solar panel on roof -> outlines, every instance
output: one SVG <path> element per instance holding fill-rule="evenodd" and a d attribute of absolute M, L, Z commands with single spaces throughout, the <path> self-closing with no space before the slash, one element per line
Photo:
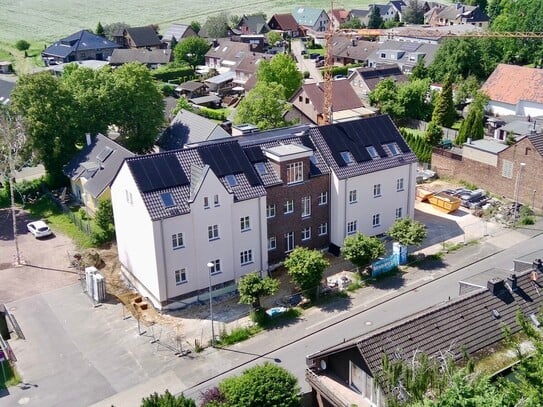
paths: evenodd
<path fill-rule="evenodd" d="M 175 155 L 170 154 L 168 155 L 151 155 L 147 157 L 128 161 L 129 166 L 139 187 L 142 192 L 148 192 L 188 184 L 188 179 Z"/>

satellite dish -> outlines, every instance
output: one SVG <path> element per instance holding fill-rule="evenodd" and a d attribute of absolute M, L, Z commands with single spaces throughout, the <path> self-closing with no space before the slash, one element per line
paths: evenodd
<path fill-rule="evenodd" d="M 325 360 L 321 360 L 320 362 L 320 366 L 321 370 L 326 370 L 327 366 L 327 365 Z"/>

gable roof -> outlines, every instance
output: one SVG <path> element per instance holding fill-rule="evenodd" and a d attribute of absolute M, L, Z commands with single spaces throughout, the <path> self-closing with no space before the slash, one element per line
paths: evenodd
<path fill-rule="evenodd" d="M 273 18 L 276 21 L 280 29 L 284 31 L 297 31 L 299 30 L 299 26 L 296 20 L 293 16 L 292 14 L 286 13 L 284 14 L 275 14 L 271 17 L 270 22 Z"/>
<path fill-rule="evenodd" d="M 246 27 L 250 33 L 255 34 L 260 34 L 268 32 L 269 30 L 267 23 L 264 16 L 260 14 L 255 15 L 244 15 L 237 26 L 238 30 L 242 27 Z"/>
<path fill-rule="evenodd" d="M 350 16 L 355 18 L 364 19 L 370 14 L 370 10 L 364 9 L 352 9 L 350 12 Z"/>
<path fill-rule="evenodd" d="M 524 315 L 537 314 L 543 301 L 531 279 L 531 269 L 517 274 L 517 291 L 509 290 L 502 279 L 494 278 L 489 281 L 495 288 L 495 294 L 486 288 L 478 289 L 470 293 L 427 309 L 370 333 L 347 342 L 314 354 L 309 357 L 314 360 L 349 349 L 357 349 L 374 375 L 382 378 L 382 357 L 386 354 L 390 360 L 399 359 L 406 361 L 412 359 L 417 352 L 423 352 L 432 357 L 442 357 L 445 352 L 458 361 L 463 357 L 464 350 L 469 354 L 473 354 L 498 343 L 504 338 L 503 327 L 508 326 L 513 334 L 521 330 L 516 317 L 517 311 L 521 310 Z"/>
<path fill-rule="evenodd" d="M 336 111 L 355 109 L 363 107 L 362 102 L 353 89 L 348 80 L 343 79 L 332 81 L 332 100 L 333 110 Z M 305 92 L 317 114 L 323 114 L 324 96 L 324 83 L 308 83 L 302 85 L 301 89 L 297 92 L 294 95 L 291 99 L 292 103 L 296 101 L 301 91 Z"/>
<path fill-rule="evenodd" d="M 389 2 L 390 5 L 400 12 L 402 11 L 402 8 L 407 6 L 405 2 L 402 0 L 393 0 Z"/>
<path fill-rule="evenodd" d="M 79 51 L 103 49 L 111 49 L 120 47 L 121 46 L 103 37 L 94 34 L 87 30 L 81 30 L 52 44 L 43 51 L 42 54 L 64 58 L 73 53 Z"/>
<path fill-rule="evenodd" d="M 265 190 L 254 169 L 237 142 L 228 140 L 224 142 L 216 142 L 179 150 L 130 158 L 126 160 L 127 165 L 140 192 L 150 217 L 153 221 L 183 214 L 190 211 L 190 204 L 191 186 L 201 179 L 191 179 L 194 174 L 201 173 L 201 171 L 193 171 L 194 167 L 201 168 L 208 165 L 227 191 L 234 195 L 234 200 L 239 201 L 257 198 L 265 195 Z M 170 193 L 175 205 L 166 208 L 161 198 L 162 193 Z M 238 185 L 232 187 L 225 180 L 226 175 L 234 175 Z"/>
<path fill-rule="evenodd" d="M 341 179 L 367 174 L 416 162 L 417 158 L 411 150 L 388 115 L 377 116 L 317 127 L 309 129 L 309 133 L 315 144 L 334 173 Z M 349 152 L 353 159 L 353 163 L 348 165 L 342 158 L 341 152 Z M 400 150 L 400 154 L 394 155 L 386 145 L 390 143 L 395 143 Z M 372 159 L 366 148 L 372 146 L 378 154 L 378 158 Z"/>
<path fill-rule="evenodd" d="M 477 6 L 463 5 L 465 4 L 456 3 L 443 8 L 437 8 L 437 18 L 452 21 L 460 21 L 465 20 L 468 22 L 484 22 L 489 21 L 489 17 Z"/>
<path fill-rule="evenodd" d="M 115 49 L 110 58 L 109 63 L 113 65 L 131 62 L 139 62 L 143 64 L 166 64 L 171 61 L 172 53 L 172 49 L 159 49 L 153 48 L 149 49 L 145 48 L 140 48 L 136 49 Z"/>
<path fill-rule="evenodd" d="M 346 21 L 348 19 L 349 13 L 346 9 L 342 8 L 338 9 L 333 9 L 332 12 L 333 17 L 339 22 L 342 23 Z"/>
<path fill-rule="evenodd" d="M 196 143 L 208 140 L 212 140 L 231 137 L 225 130 L 216 123 L 206 118 L 186 110 L 181 109 L 163 133 L 156 144 L 164 150 L 172 150 L 182 148 L 188 144 Z"/>
<path fill-rule="evenodd" d="M 101 134 L 97 134 L 92 141 L 90 145 L 85 145 L 79 153 L 77 153 L 63 169 L 64 174 L 74 181 L 82 177 L 88 179 L 84 187 L 93 197 L 98 198 L 106 188 L 110 185 L 123 162 L 125 158 L 133 157 L 134 154 L 106 136 Z"/>
<path fill-rule="evenodd" d="M 514 65 L 499 64 L 483 85 L 481 89 L 490 99 L 490 100 L 515 105 L 522 100 L 536 103 L 543 104 L 543 70 L 534 68 L 523 67 Z"/>
<path fill-rule="evenodd" d="M 364 61 L 379 47 L 379 43 L 375 41 L 370 41 L 351 39 L 342 35 L 335 35 L 332 39 L 332 55 L 337 58 L 348 58 L 354 60 Z"/>
<path fill-rule="evenodd" d="M 387 15 L 386 14 L 390 8 L 390 5 L 386 4 L 370 4 L 369 7 L 369 12 L 371 15 L 371 11 L 375 8 L 375 9 L 379 9 L 380 15 L 381 16 Z"/>
<path fill-rule="evenodd" d="M 241 61 L 245 56 L 254 53 L 251 49 L 251 44 L 246 43 L 242 42 L 236 42 L 231 40 L 227 38 L 217 40 L 217 45 L 214 47 L 212 46 L 205 55 L 205 59 L 210 58 L 232 61 L 234 63 Z"/>
<path fill-rule="evenodd" d="M 433 61 L 440 46 L 439 44 L 412 42 L 391 40 L 387 40 L 379 45 L 374 54 L 377 62 L 382 59 L 379 54 L 383 51 L 389 51 L 396 54 L 394 59 L 390 58 L 383 58 L 390 63 L 396 63 L 400 62 L 404 65 L 410 66 L 414 66 L 417 64 L 418 58 L 422 57 L 426 66 L 427 66 Z"/>
<path fill-rule="evenodd" d="M 541 156 L 543 156 L 543 133 L 533 135 L 529 135 L 528 138 L 534 147 Z"/>
<path fill-rule="evenodd" d="M 191 27 L 190 25 L 183 24 L 179 23 L 175 23 L 170 25 L 163 35 L 162 40 L 168 42 L 172 41 L 172 38 L 175 38 L 178 42 L 186 36 L 193 36 L 197 35 Z"/>
<path fill-rule="evenodd" d="M 130 36 L 136 47 L 153 47 L 160 46 L 162 43 L 155 30 L 152 26 L 144 26 L 142 27 L 130 27 L 125 29 L 125 33 Z"/>
<path fill-rule="evenodd" d="M 322 9 L 314 8 L 300 7 L 296 7 L 292 14 L 294 18 L 298 24 L 311 27 L 315 25 L 322 13 L 323 13 L 327 16 L 326 12 Z"/>

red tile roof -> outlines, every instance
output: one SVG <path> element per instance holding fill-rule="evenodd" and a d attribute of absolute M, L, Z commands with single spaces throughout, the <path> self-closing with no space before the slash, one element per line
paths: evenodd
<path fill-rule="evenodd" d="M 273 16 L 280 27 L 283 31 L 296 31 L 300 28 L 294 17 L 289 13 L 285 13 L 287 14 L 274 14 Z"/>
<path fill-rule="evenodd" d="M 484 84 L 481 89 L 491 100 L 511 104 L 516 104 L 521 100 L 529 101 L 543 104 L 543 69 L 530 68 L 513 65 L 499 64 Z"/>

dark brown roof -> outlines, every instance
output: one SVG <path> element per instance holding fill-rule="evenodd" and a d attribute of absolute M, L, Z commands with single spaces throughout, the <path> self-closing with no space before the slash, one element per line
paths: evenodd
<path fill-rule="evenodd" d="M 407 81 L 407 76 L 402 73 L 398 66 L 391 66 L 393 67 L 369 68 L 358 68 L 357 71 L 364 81 L 370 90 L 374 90 L 377 86 L 379 82 L 385 79 L 391 79 L 398 83 L 403 83 Z"/>
<path fill-rule="evenodd" d="M 155 30 L 152 26 L 146 26 L 142 27 L 132 27 L 126 28 L 126 32 L 130 37 L 134 43 L 136 47 L 153 47 L 160 46 L 161 42 Z"/>
<path fill-rule="evenodd" d="M 377 50 L 380 44 L 375 41 L 368 41 L 352 39 L 347 36 L 337 35 L 332 38 L 332 53 L 334 57 L 347 58 L 360 61 L 367 60 L 370 55 L 376 50 Z"/>
<path fill-rule="evenodd" d="M 296 31 L 300 28 L 298 24 L 290 12 L 285 14 L 275 14 L 271 17 L 275 19 L 281 30 L 286 31 Z"/>
<path fill-rule="evenodd" d="M 481 89 L 491 100 L 515 105 L 521 100 L 543 104 L 543 70 L 534 68 L 523 67 L 514 65 L 499 64 L 484 84 Z"/>
<path fill-rule="evenodd" d="M 332 103 L 334 111 L 338 111 L 361 108 L 363 106 L 362 102 L 353 89 L 348 80 L 343 79 L 341 80 L 334 80 L 332 83 L 332 95 L 333 93 Z M 309 98 L 317 114 L 322 114 L 323 110 L 324 96 L 324 87 L 323 83 L 311 83 L 302 85 L 302 88 Z M 296 100 L 298 95 L 298 91 L 291 99 L 292 100 Z"/>

